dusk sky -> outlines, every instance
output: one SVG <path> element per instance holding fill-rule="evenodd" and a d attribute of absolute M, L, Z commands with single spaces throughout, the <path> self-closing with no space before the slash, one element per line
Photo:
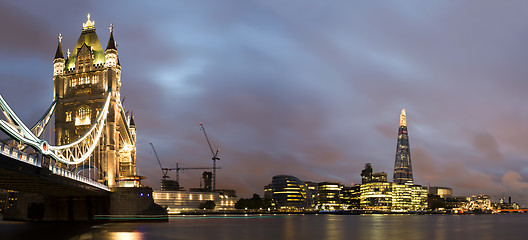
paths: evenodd
<path fill-rule="evenodd" d="M 310 182 L 339 181 L 346 185 L 361 182 L 360 173 L 366 163 L 372 163 L 375 172 L 386 172 L 392 182 L 400 110 L 406 108 L 414 177 L 416 184 L 452 187 L 454 195 L 488 194 L 493 197 L 512 196 L 512 200 L 528 205 L 528 16 L 528 1 L 290 1 L 211 0 L 204 1 L 0 1 L 0 93 L 28 126 L 32 126 L 45 111 L 53 97 L 52 63 L 57 45 L 57 34 L 62 33 L 62 50 L 73 49 L 89 12 L 104 48 L 109 38 L 109 26 L 112 22 L 122 70 L 122 96 L 126 110 L 133 111 L 138 132 L 138 174 L 149 177 L 143 183 L 158 189 L 161 172 L 149 143 L 153 143 L 165 167 L 174 167 L 177 161 L 181 167 L 212 167 L 211 154 L 199 125 L 202 121 L 211 140 L 220 150 L 217 175 L 217 188 L 236 189 L 239 197 L 247 197 L 254 193 L 263 194 L 263 188 L 274 175 L 288 174 Z M 201 171 L 180 172 L 181 184 L 186 187 L 199 187 Z"/>

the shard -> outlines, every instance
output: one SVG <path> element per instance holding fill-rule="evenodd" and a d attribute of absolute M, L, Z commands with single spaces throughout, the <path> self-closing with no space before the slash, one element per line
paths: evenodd
<path fill-rule="evenodd" d="M 400 117 L 400 124 L 398 132 L 398 136 L 396 152 L 393 181 L 394 183 L 405 184 L 413 184 L 413 177 L 410 151 L 408 134 L 407 130 L 406 117 L 406 113 L 405 109 L 402 109 Z"/>

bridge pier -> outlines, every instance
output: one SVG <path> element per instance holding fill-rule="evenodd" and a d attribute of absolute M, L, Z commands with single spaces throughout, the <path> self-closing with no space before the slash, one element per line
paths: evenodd
<path fill-rule="evenodd" d="M 14 205 L 5 211 L 3 218 L 4 220 L 27 221 L 80 221 L 133 220 L 136 215 L 138 217 L 148 215 L 167 215 L 166 210 L 154 203 L 152 196 L 152 189 L 148 187 L 131 188 L 115 187 L 107 195 L 87 196 L 74 196 L 56 197 L 46 196 L 39 194 L 19 192 L 18 199 Z"/>

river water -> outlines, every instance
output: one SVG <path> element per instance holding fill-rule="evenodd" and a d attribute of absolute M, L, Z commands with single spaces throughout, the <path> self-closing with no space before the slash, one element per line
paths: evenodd
<path fill-rule="evenodd" d="M 201 216 L 184 216 L 172 217 L 169 222 L 141 223 L 108 223 L 95 225 L 62 223 L 28 223 L 0 221 L 0 239 L 70 239 L 74 240 L 95 239 L 193 239 L 222 240 L 297 239 L 323 239 L 327 240 L 350 239 L 392 240 L 433 239 L 458 240 L 477 239 L 481 240 L 504 239 L 528 239 L 528 214 L 458 215 L 373 215 L 295 215 Z"/>

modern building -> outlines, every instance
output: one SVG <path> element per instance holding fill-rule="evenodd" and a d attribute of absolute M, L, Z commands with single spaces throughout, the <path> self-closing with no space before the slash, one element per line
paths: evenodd
<path fill-rule="evenodd" d="M 392 203 L 391 210 L 394 211 L 409 211 L 413 209 L 413 194 L 412 189 L 410 185 L 392 183 Z"/>
<path fill-rule="evenodd" d="M 360 186 L 362 185 L 356 185 L 352 186 L 347 186 L 343 187 L 342 191 L 340 196 L 341 200 L 342 209 L 360 209 L 360 195 L 361 197 Z"/>
<path fill-rule="evenodd" d="M 371 183 L 362 184 L 360 187 L 360 208 L 366 210 L 387 211 L 391 211 L 392 201 L 392 183 L 388 182 L 369 182 Z"/>
<path fill-rule="evenodd" d="M 428 190 L 427 187 L 419 185 L 410 185 L 412 193 L 411 197 L 412 203 L 411 207 L 411 211 L 424 211 L 424 210 L 428 209 L 428 193 L 427 195 Z"/>
<path fill-rule="evenodd" d="M 361 171 L 363 172 L 361 174 L 362 180 L 362 184 L 364 184 L 372 182 L 373 169 L 371 163 L 366 163 L 365 165 L 365 169 Z"/>
<path fill-rule="evenodd" d="M 363 169 L 361 174 L 362 180 L 362 184 L 363 184 L 374 182 L 387 182 L 387 173 L 383 172 L 375 173 L 373 173 L 373 169 L 371 163 L 367 163 L 366 162 L 365 167 L 364 171 Z"/>
<path fill-rule="evenodd" d="M 264 187 L 264 198 L 267 199 L 272 199 L 273 197 L 273 189 L 272 184 L 269 184 Z"/>
<path fill-rule="evenodd" d="M 399 184 L 413 184 L 413 175 L 412 168 L 410 151 L 406 120 L 406 112 L 403 108 L 400 115 L 400 126 L 398 131 L 398 135 L 395 161 L 393 182 Z"/>
<path fill-rule="evenodd" d="M 322 182 L 318 184 L 317 197 L 317 204 L 316 208 L 322 210 L 334 210 L 341 209 L 341 202 L 340 197 L 343 186 L 340 182 Z"/>
<path fill-rule="evenodd" d="M 98 121 L 102 109 L 108 96 L 110 96 L 110 105 L 106 120 L 106 127 L 103 131 L 102 139 L 89 159 L 77 167 L 75 171 L 105 183 L 110 187 L 126 187 L 139 186 L 141 178 L 136 175 L 136 128 L 133 116 L 128 114 L 121 102 L 120 89 L 122 81 L 121 76 L 121 66 L 111 24 L 109 37 L 106 49 L 103 49 L 95 28 L 95 24 L 88 15 L 87 21 L 83 24 L 82 31 L 71 53 L 69 49 L 65 58 L 62 48 L 62 38 L 59 33 L 57 50 L 53 63 L 54 97 L 57 102 L 55 113 L 55 145 L 61 145 L 68 144 L 82 136 L 87 132 L 92 124 Z"/>
<path fill-rule="evenodd" d="M 444 199 L 452 196 L 452 189 L 447 187 L 430 187 L 429 190 L 429 194 L 432 194 L 437 195 L 442 198 L 444 198 Z"/>
<path fill-rule="evenodd" d="M 306 183 L 307 191 L 307 200 L 306 198 L 307 203 L 307 207 L 312 209 L 316 207 L 317 203 L 318 184 L 318 183 L 313 182 L 309 181 L 304 181 L 305 185 Z"/>
<path fill-rule="evenodd" d="M 274 203 L 277 208 L 286 209 L 299 209 L 308 207 L 307 202 L 307 187 L 305 183 L 300 180 L 296 177 L 288 175 L 276 175 L 278 176 L 273 176 L 271 185 L 272 199 Z"/>

